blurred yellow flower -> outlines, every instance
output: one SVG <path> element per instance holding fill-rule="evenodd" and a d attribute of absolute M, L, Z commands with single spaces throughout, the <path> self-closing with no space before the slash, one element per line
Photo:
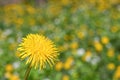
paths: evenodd
<path fill-rule="evenodd" d="M 78 38 L 83 39 L 85 36 L 84 32 L 79 32 L 77 33 L 78 37 Z"/>
<path fill-rule="evenodd" d="M 119 80 L 120 78 L 120 66 L 118 66 L 114 74 L 113 79 L 114 80 Z"/>
<path fill-rule="evenodd" d="M 116 20 L 119 19 L 119 13 L 116 11 L 112 12 L 111 15 L 112 19 Z M 114 33 L 114 28 L 113 31 Z M 115 30 L 116 32 L 116 29 Z"/>
<path fill-rule="evenodd" d="M 109 38 L 107 36 L 103 36 L 101 39 L 101 42 L 104 44 L 108 44 L 109 42 Z"/>
<path fill-rule="evenodd" d="M 100 42 L 96 42 L 95 41 L 94 46 L 97 51 L 102 51 L 103 49 L 103 47 L 101 43 Z"/>
<path fill-rule="evenodd" d="M 72 36 L 70 35 L 65 35 L 64 38 L 64 40 L 68 41 L 72 39 Z"/>
<path fill-rule="evenodd" d="M 119 30 L 118 26 L 112 26 L 111 29 L 112 32 L 114 33 L 118 31 Z"/>
<path fill-rule="evenodd" d="M 57 59 L 58 55 L 58 50 L 55 46 L 53 42 L 49 39 L 43 36 L 44 35 L 34 34 L 30 34 L 25 37 L 27 38 L 23 38 L 23 40 L 21 44 L 20 44 L 18 49 L 17 49 L 20 53 L 21 51 L 20 58 L 23 59 L 27 58 L 26 64 L 30 63 L 33 68 L 34 66 L 35 70 L 37 67 L 41 67 L 39 68 L 42 69 L 46 67 L 46 63 L 47 63 L 52 67 L 54 63 L 55 63 L 58 58 Z"/>
<path fill-rule="evenodd" d="M 98 0 L 98 9 L 99 11 L 103 11 L 109 8 L 110 6 L 107 1 L 108 0 Z"/>
<path fill-rule="evenodd" d="M 120 53 L 117 57 L 117 58 L 120 62 Z"/>
<path fill-rule="evenodd" d="M 35 8 L 29 5 L 27 5 L 26 10 L 27 10 L 29 14 L 34 14 L 36 12 Z"/>
<path fill-rule="evenodd" d="M 82 58 L 83 61 L 89 61 L 92 55 L 91 51 L 87 51 L 83 57 Z"/>
<path fill-rule="evenodd" d="M 62 69 L 63 65 L 63 63 L 61 62 L 57 62 L 55 66 L 55 68 L 58 72 L 59 71 Z"/>
<path fill-rule="evenodd" d="M 63 75 L 62 80 L 70 80 L 69 76 L 67 75 Z"/>
<path fill-rule="evenodd" d="M 67 43 L 66 42 L 63 46 L 64 50 L 68 50 L 69 48 L 69 44 Z"/>
<path fill-rule="evenodd" d="M 8 80 L 12 75 L 12 73 L 10 72 L 5 72 L 5 76 Z"/>
<path fill-rule="evenodd" d="M 115 68 L 115 67 L 114 63 L 110 63 L 107 65 L 107 69 L 110 70 L 114 70 Z"/>
<path fill-rule="evenodd" d="M 68 70 L 69 69 L 70 69 L 74 61 L 73 57 L 68 57 L 65 63 L 64 64 L 64 69 Z"/>
<path fill-rule="evenodd" d="M 35 24 L 35 19 L 29 19 L 29 22 L 30 26 L 34 26 Z"/>
<path fill-rule="evenodd" d="M 20 80 L 19 76 L 15 75 L 12 75 L 9 80 Z"/>
<path fill-rule="evenodd" d="M 108 50 L 107 55 L 109 57 L 114 57 L 114 48 L 113 50 L 112 48 Z"/>
<path fill-rule="evenodd" d="M 70 4 L 71 1 L 67 0 L 61 0 L 61 2 L 63 5 L 67 5 Z"/>
<path fill-rule="evenodd" d="M 61 51 L 64 51 L 65 50 L 63 46 L 59 46 L 59 48 L 57 48 Z"/>
<path fill-rule="evenodd" d="M 94 0 L 87 0 L 89 4 L 94 5 L 96 5 L 94 4 L 98 1 Z"/>
<path fill-rule="evenodd" d="M 7 64 L 5 68 L 6 71 L 8 72 L 12 72 L 13 70 L 13 68 L 12 64 Z"/>
<path fill-rule="evenodd" d="M 21 18 L 17 18 L 19 19 L 14 19 L 14 22 L 18 28 L 19 27 L 23 24 L 24 20 Z"/>
<path fill-rule="evenodd" d="M 47 10 L 50 15 L 57 16 L 61 11 L 61 6 L 57 5 L 53 5 L 49 6 Z"/>
<path fill-rule="evenodd" d="M 16 47 L 16 43 L 11 43 L 9 46 L 10 51 L 11 50 L 14 50 Z"/>
<path fill-rule="evenodd" d="M 118 0 L 110 0 L 110 3 L 115 5 L 116 3 L 116 5 L 120 3 L 120 1 Z"/>
<path fill-rule="evenodd" d="M 78 9 L 78 5 L 76 4 L 75 3 L 73 7 L 72 5 L 71 11 L 70 9 L 71 13 L 75 13 Z"/>
<path fill-rule="evenodd" d="M 78 47 L 78 43 L 76 42 L 72 42 L 74 43 L 71 43 L 70 47 L 73 49 L 77 49 Z"/>

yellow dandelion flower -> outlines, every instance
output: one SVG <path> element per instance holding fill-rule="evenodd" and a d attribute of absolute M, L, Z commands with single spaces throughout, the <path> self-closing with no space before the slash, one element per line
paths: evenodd
<path fill-rule="evenodd" d="M 118 61 L 120 61 L 120 53 L 117 57 Z"/>
<path fill-rule="evenodd" d="M 12 75 L 10 78 L 10 80 L 20 80 L 19 76 L 17 75 Z"/>
<path fill-rule="evenodd" d="M 115 68 L 115 67 L 114 63 L 109 63 L 107 66 L 108 70 L 114 70 Z"/>
<path fill-rule="evenodd" d="M 64 64 L 64 69 L 67 70 L 71 68 L 74 62 L 74 61 L 73 57 L 69 56 L 71 57 L 68 57 Z"/>
<path fill-rule="evenodd" d="M 120 78 L 120 66 L 118 66 L 114 74 L 113 79 L 114 80 L 119 80 Z"/>
<path fill-rule="evenodd" d="M 32 67 L 36 68 L 35 69 L 39 67 L 41 68 L 39 69 L 42 69 L 46 67 L 46 63 L 47 63 L 52 67 L 55 62 L 57 61 L 58 53 L 58 49 L 57 49 L 52 41 L 42 35 L 36 34 L 30 34 L 25 37 L 27 38 L 23 38 L 23 40 L 21 44 L 20 44 L 18 49 L 17 50 L 22 53 L 18 56 L 22 59 L 26 59 L 27 58 L 26 64 L 28 64 L 28 62 L 31 66 Z"/>
<path fill-rule="evenodd" d="M 70 2 L 69 0 L 61 0 L 61 2 L 63 5 L 67 5 L 71 3 Z"/>
<path fill-rule="evenodd" d="M 95 42 L 94 45 L 95 49 L 99 52 L 103 50 L 103 47 L 101 43 L 99 42 Z"/>
<path fill-rule="evenodd" d="M 36 12 L 34 7 L 27 5 L 26 9 L 29 14 L 34 14 Z"/>
<path fill-rule="evenodd" d="M 107 53 L 107 56 L 110 57 L 114 57 L 114 53 L 115 55 L 114 50 L 113 48 L 110 48 Z"/>
<path fill-rule="evenodd" d="M 82 58 L 83 61 L 89 61 L 92 56 L 92 55 L 91 51 L 87 51 L 83 57 Z"/>
<path fill-rule="evenodd" d="M 111 29 L 112 32 L 115 33 L 119 30 L 118 26 L 112 26 Z"/>
<path fill-rule="evenodd" d="M 55 68 L 58 72 L 59 71 L 62 69 L 63 65 L 63 63 L 62 62 L 58 62 L 55 66 Z"/>
<path fill-rule="evenodd" d="M 12 73 L 10 72 L 5 72 L 5 76 L 4 74 L 5 78 L 9 79 L 12 75 Z"/>
<path fill-rule="evenodd" d="M 77 33 L 78 37 L 78 38 L 83 39 L 85 37 L 85 33 L 83 32 L 79 32 Z"/>
<path fill-rule="evenodd" d="M 75 49 L 74 50 L 78 48 L 78 43 L 76 42 L 74 42 L 70 44 L 71 49 Z"/>
<path fill-rule="evenodd" d="M 62 78 L 62 80 L 69 80 L 70 79 L 68 75 L 64 75 Z"/>
<path fill-rule="evenodd" d="M 101 39 L 102 43 L 104 44 L 108 44 L 109 42 L 109 38 L 107 36 L 103 36 Z"/>
<path fill-rule="evenodd" d="M 5 68 L 7 72 L 12 72 L 13 70 L 13 66 L 11 64 L 7 64 Z"/>

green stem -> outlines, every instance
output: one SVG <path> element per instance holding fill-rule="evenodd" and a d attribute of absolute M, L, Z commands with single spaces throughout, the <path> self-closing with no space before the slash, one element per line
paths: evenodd
<path fill-rule="evenodd" d="M 27 80 L 29 76 L 31 68 L 31 66 L 29 65 L 25 73 L 24 80 Z"/>

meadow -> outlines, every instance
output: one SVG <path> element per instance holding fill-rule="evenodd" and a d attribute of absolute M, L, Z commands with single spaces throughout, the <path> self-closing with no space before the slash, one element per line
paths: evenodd
<path fill-rule="evenodd" d="M 62 0 L 48 0 L 47 2 L 39 6 L 27 4 L 10 4 L 2 6 L 0 6 L 0 62 L 0 80 L 23 80 L 25 71 L 26 71 L 27 66 L 25 62 L 27 60 L 22 60 L 18 57 L 20 53 L 18 52 L 17 51 L 18 44 L 21 42 L 22 38 L 31 33 L 35 33 L 40 34 L 46 36 L 54 42 L 59 50 L 59 60 L 52 68 L 48 67 L 45 69 L 41 70 L 32 68 L 28 80 L 120 80 L 120 1 L 118 0 Z"/>

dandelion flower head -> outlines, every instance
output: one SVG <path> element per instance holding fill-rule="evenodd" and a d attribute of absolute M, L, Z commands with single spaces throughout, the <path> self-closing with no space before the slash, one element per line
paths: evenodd
<path fill-rule="evenodd" d="M 18 49 L 17 49 L 20 53 L 19 57 L 22 59 L 26 59 L 26 64 L 29 64 L 36 69 L 36 68 L 40 68 L 41 69 L 46 68 L 47 63 L 52 67 L 58 59 L 58 50 L 54 44 L 51 40 L 42 35 L 36 34 L 29 34 L 24 38 L 23 38 L 21 43 L 19 45 Z"/>

